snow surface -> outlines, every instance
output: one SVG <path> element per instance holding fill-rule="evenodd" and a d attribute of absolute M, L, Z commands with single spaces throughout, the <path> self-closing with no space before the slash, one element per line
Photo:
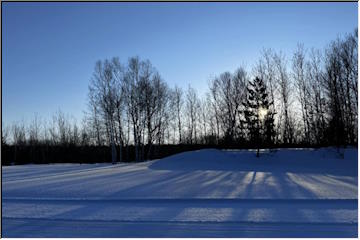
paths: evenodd
<path fill-rule="evenodd" d="M 255 151 L 208 149 L 182 153 L 158 160 L 132 164 L 64 164 L 3 166 L 3 192 L 3 237 L 10 237 L 357 237 L 357 149 L 352 148 L 343 150 L 345 154 L 344 160 L 339 158 L 335 149 L 331 148 L 317 149 L 284 149 L 273 152 L 262 150 L 260 158 L 255 158 Z"/>

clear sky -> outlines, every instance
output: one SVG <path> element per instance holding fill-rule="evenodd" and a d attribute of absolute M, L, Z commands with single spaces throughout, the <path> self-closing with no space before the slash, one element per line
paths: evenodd
<path fill-rule="evenodd" d="M 2 3 L 2 119 L 5 125 L 15 121 L 32 119 L 36 111 L 44 118 L 48 118 L 59 109 L 75 117 L 80 121 L 86 108 L 88 86 L 96 60 L 118 56 L 122 62 L 126 62 L 129 57 L 137 55 L 144 59 L 150 60 L 170 86 L 178 85 L 184 89 L 190 84 L 201 94 L 207 90 L 207 83 L 210 77 L 225 71 L 233 71 L 240 65 L 244 65 L 250 71 L 262 48 L 271 48 L 282 51 L 290 57 L 297 44 L 302 43 L 307 47 L 323 48 L 332 40 L 351 32 L 357 27 L 357 3 Z"/>

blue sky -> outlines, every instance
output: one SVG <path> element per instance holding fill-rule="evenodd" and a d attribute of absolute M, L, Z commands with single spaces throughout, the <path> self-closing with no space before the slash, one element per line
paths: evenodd
<path fill-rule="evenodd" d="M 323 48 L 332 40 L 351 32 L 357 27 L 357 3 L 2 3 L 2 58 L 2 120 L 6 124 L 16 121 L 32 119 L 36 112 L 44 118 L 48 118 L 59 109 L 75 117 L 80 122 L 87 103 L 88 84 L 97 60 L 117 56 L 125 63 L 129 57 L 137 55 L 144 59 L 150 60 L 170 86 L 177 85 L 185 89 L 190 83 L 201 95 L 206 91 L 209 78 L 224 71 L 233 71 L 242 64 L 250 71 L 262 48 L 271 48 L 282 51 L 290 57 L 297 44 L 302 43 L 307 47 Z"/>

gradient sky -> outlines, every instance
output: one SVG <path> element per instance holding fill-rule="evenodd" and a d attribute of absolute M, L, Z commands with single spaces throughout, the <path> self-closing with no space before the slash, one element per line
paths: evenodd
<path fill-rule="evenodd" d="M 48 118 L 59 109 L 75 117 L 80 122 L 87 103 L 88 86 L 96 60 L 118 56 L 122 62 L 126 62 L 128 57 L 137 55 L 144 59 L 149 59 L 172 88 L 176 84 L 185 90 L 190 83 L 201 95 L 206 91 L 209 78 L 224 71 L 233 71 L 242 64 L 250 71 L 264 47 L 282 51 L 290 57 L 298 43 L 303 43 L 307 47 L 323 48 L 332 40 L 352 32 L 357 26 L 357 3 L 2 3 L 2 120 L 6 125 L 16 121 L 32 119 L 35 112 L 44 118 Z"/>

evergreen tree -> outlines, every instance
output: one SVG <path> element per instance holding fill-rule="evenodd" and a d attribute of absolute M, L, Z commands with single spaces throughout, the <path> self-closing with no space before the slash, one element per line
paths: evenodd
<path fill-rule="evenodd" d="M 272 144 L 275 136 L 274 123 L 274 114 L 276 113 L 270 111 L 269 109 L 272 102 L 269 101 L 266 86 L 261 78 L 256 77 L 253 82 L 249 82 L 247 89 L 247 96 L 244 105 L 245 110 L 244 111 L 245 123 L 247 127 L 249 140 L 257 147 L 257 158 L 259 155 L 259 149 L 261 145 L 265 144 L 268 146 Z"/>

